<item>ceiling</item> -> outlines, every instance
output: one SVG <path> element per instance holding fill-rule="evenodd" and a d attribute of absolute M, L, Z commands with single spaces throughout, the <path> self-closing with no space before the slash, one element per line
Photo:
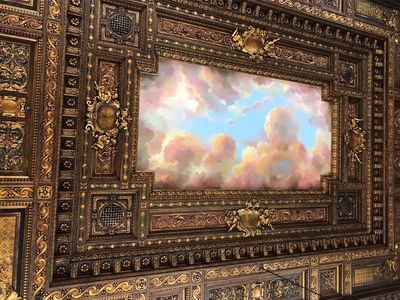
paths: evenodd
<path fill-rule="evenodd" d="M 372 0 L 370 1 L 378 4 L 385 5 L 387 7 L 395 9 L 400 9 L 400 1 L 398 0 Z"/>

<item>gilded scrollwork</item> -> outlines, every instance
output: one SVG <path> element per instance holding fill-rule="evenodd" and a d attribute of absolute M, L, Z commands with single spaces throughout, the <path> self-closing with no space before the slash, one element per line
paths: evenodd
<path fill-rule="evenodd" d="M 124 281 L 117 284 L 110 283 L 98 286 L 96 285 L 90 286 L 86 288 L 72 288 L 68 290 L 64 291 L 65 290 L 59 290 L 53 291 L 47 294 L 44 298 L 44 300 L 57 300 L 78 299 L 94 297 L 101 295 L 112 295 L 117 293 L 126 292 L 131 292 L 134 288 L 133 283 L 128 281 Z"/>
<path fill-rule="evenodd" d="M 361 164 L 362 163 L 360 157 L 361 153 L 365 150 L 365 138 L 366 132 L 358 124 L 363 120 L 358 118 L 353 117 L 349 117 L 349 129 L 345 136 L 345 142 L 348 148 L 348 156 L 352 162 L 357 162 Z"/>
<path fill-rule="evenodd" d="M 45 73 L 46 73 L 44 105 L 44 119 L 42 132 L 43 139 L 41 168 L 40 180 L 49 182 L 52 175 L 53 165 L 53 158 L 54 150 L 53 146 L 54 140 L 54 129 L 55 125 L 54 122 L 55 114 L 56 94 L 58 86 L 57 81 L 58 60 L 59 56 L 59 40 L 52 37 L 47 38 L 47 61 Z"/>
<path fill-rule="evenodd" d="M 92 131 L 92 134 L 95 139 L 93 146 L 94 149 L 103 150 L 103 149 L 112 148 L 116 145 L 118 133 L 122 130 L 125 131 L 128 129 L 128 122 L 129 118 L 127 109 L 122 109 L 118 93 L 118 88 L 112 85 L 108 86 L 102 85 L 98 85 L 96 82 L 95 86 L 97 94 L 94 98 L 87 101 L 88 108 L 86 130 Z"/>
<path fill-rule="evenodd" d="M 277 58 L 275 51 L 275 43 L 280 39 L 272 39 L 268 36 L 267 32 L 260 29 L 259 28 L 249 27 L 249 29 L 241 34 L 240 35 L 237 29 L 232 35 L 232 42 L 233 40 L 232 48 L 241 51 L 250 55 L 250 60 L 261 61 L 266 57 Z"/>
<path fill-rule="evenodd" d="M 46 282 L 46 267 L 47 261 L 48 241 L 50 214 L 50 208 L 48 203 L 40 203 L 38 208 L 39 214 L 38 219 L 36 224 L 36 228 L 37 236 L 35 244 L 36 248 L 36 256 L 34 260 L 33 288 L 33 298 L 40 293 L 44 286 Z"/>
<path fill-rule="evenodd" d="M 21 199 L 32 198 L 33 196 L 33 188 L 31 187 L 20 187 L 16 186 L 16 187 L 5 186 L 1 186 L 0 189 L 0 199 Z"/>
<path fill-rule="evenodd" d="M 152 287 L 171 286 L 172 285 L 185 283 L 189 282 L 190 278 L 188 274 L 184 273 L 183 274 L 171 275 L 170 276 L 158 277 L 153 278 L 150 280 L 151 282 Z"/>
<path fill-rule="evenodd" d="M 246 202 L 246 207 L 235 210 L 231 210 L 227 212 L 226 219 L 226 223 L 229 232 L 235 229 L 243 232 L 243 236 L 246 237 L 253 236 L 251 237 L 262 235 L 264 231 L 268 228 L 274 230 L 272 224 L 272 220 L 275 214 L 274 210 L 269 210 L 266 208 L 260 208 L 260 202 L 255 200 L 251 200 Z"/>
<path fill-rule="evenodd" d="M 43 21 L 39 19 L 32 18 L 20 15 L 12 14 L 4 12 L 0 12 L 0 24 L 16 26 L 17 27 L 27 28 L 34 29 L 38 30 L 43 28 Z"/>
<path fill-rule="evenodd" d="M 259 272 L 260 272 L 261 268 L 260 265 L 253 265 L 251 266 L 235 267 L 216 270 L 212 270 L 208 271 L 205 275 L 205 279 L 210 280 L 214 280 L 220 278 L 226 278 L 235 277 L 243 275 L 255 274 Z"/>
<path fill-rule="evenodd" d="M 23 123 L 12 122 L 0 122 L 0 171 L 23 171 L 24 145 L 24 140 L 25 132 Z"/>

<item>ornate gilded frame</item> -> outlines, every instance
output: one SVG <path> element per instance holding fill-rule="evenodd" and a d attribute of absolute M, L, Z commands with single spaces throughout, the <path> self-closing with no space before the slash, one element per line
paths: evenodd
<path fill-rule="evenodd" d="M 272 0 L 261 3 L 257 1 L 197 1 L 175 0 L 149 1 L 81 0 L 38 2 L 36 9 L 10 8 L 10 0 L 0 15 L 1 33 L 32 40 L 37 46 L 37 86 L 32 88 L 34 135 L 41 138 L 32 143 L 35 155 L 30 179 L 5 179 L 1 188 L 1 205 L 14 198 L 35 203 L 34 238 L 32 281 L 28 298 L 61 299 L 126 295 L 133 299 L 145 299 L 169 294 L 166 287 L 179 290 L 179 297 L 201 299 L 206 291 L 204 285 L 209 280 L 227 280 L 235 277 L 262 273 L 266 269 L 279 272 L 303 272 L 305 285 L 319 292 L 318 279 L 324 270 L 330 274 L 344 274 L 338 281 L 337 294 L 348 295 L 360 288 L 357 271 L 370 272 L 356 263 L 362 260 L 375 259 L 372 265 L 376 266 L 389 256 L 396 241 L 394 224 L 395 192 L 400 194 L 395 185 L 394 153 L 395 137 L 394 120 L 395 100 L 400 99 L 399 81 L 392 63 L 397 55 L 395 22 L 381 22 L 379 13 L 392 13 L 377 5 L 375 15 L 349 0 L 333 6 L 307 1 Z M 161 191 L 153 189 L 153 173 L 135 171 L 140 97 L 140 74 L 157 74 L 158 57 L 163 57 L 321 86 L 323 100 L 332 103 L 332 174 L 321 179 L 321 189 L 305 191 L 232 191 L 212 190 L 190 191 Z M 85 128 L 86 103 L 96 97 L 95 82 L 100 83 L 109 69 L 118 86 L 120 104 L 132 118 L 126 131 L 118 131 L 112 151 L 104 154 L 92 148 L 94 140 L 91 132 Z M 256 198 L 264 206 L 279 211 L 288 211 L 293 218 L 274 222 L 275 230 L 256 237 L 246 237 L 245 243 L 241 232 L 228 232 L 224 217 L 225 211 L 242 209 L 247 201 Z M 248 27 L 261 28 L 277 39 L 274 59 L 265 57 L 261 65 L 249 59 L 249 55 L 232 48 L 231 34 L 237 29 L 243 33 Z M 94 221 L 101 219 L 93 204 L 103 199 L 120 207 L 133 225 L 120 230 L 96 231 L 101 237 L 93 236 Z M 365 131 L 365 150 L 357 154 L 361 163 L 350 158 L 344 135 L 354 132 L 348 117 L 357 118 L 359 131 Z M 111 18 L 121 13 L 120 19 L 133 21 L 135 28 L 111 28 Z M 103 284 L 85 284 L 89 279 Z M 254 291 L 253 285 L 249 283 L 247 289 Z M 240 265 L 243 258 L 250 264 Z M 43 86 L 43 101 L 39 102 Z"/>

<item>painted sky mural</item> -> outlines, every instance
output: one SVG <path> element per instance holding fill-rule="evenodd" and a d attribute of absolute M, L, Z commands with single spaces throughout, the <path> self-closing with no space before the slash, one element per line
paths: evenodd
<path fill-rule="evenodd" d="M 318 87 L 211 67 L 193 64 L 167 59 L 160 59 L 158 75 L 144 75 L 141 81 L 138 159 L 138 171 L 155 171 L 155 189 L 196 189 L 212 188 L 235 189 L 303 189 L 320 187 L 320 176 L 330 172 L 331 160 L 331 136 L 329 104 L 321 101 L 321 91 Z"/>

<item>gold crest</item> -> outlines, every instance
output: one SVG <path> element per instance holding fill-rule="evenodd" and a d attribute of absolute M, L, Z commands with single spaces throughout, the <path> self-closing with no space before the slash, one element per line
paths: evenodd
<path fill-rule="evenodd" d="M 275 51 L 275 43 L 280 39 L 270 39 L 266 31 L 256 28 L 250 26 L 248 30 L 241 34 L 240 35 L 237 29 L 232 35 L 232 39 L 233 43 L 232 48 L 246 53 L 250 54 L 250 60 L 261 61 L 267 56 L 268 57 L 277 58 Z"/>
<path fill-rule="evenodd" d="M 229 232 L 235 229 L 244 232 L 243 237 L 253 236 L 251 237 L 262 235 L 263 231 L 267 228 L 274 230 L 271 221 L 274 215 L 274 211 L 266 208 L 261 208 L 259 202 L 253 199 L 253 200 L 246 202 L 246 207 L 241 209 L 228 211 L 226 221 L 226 223 L 229 229 Z"/>

